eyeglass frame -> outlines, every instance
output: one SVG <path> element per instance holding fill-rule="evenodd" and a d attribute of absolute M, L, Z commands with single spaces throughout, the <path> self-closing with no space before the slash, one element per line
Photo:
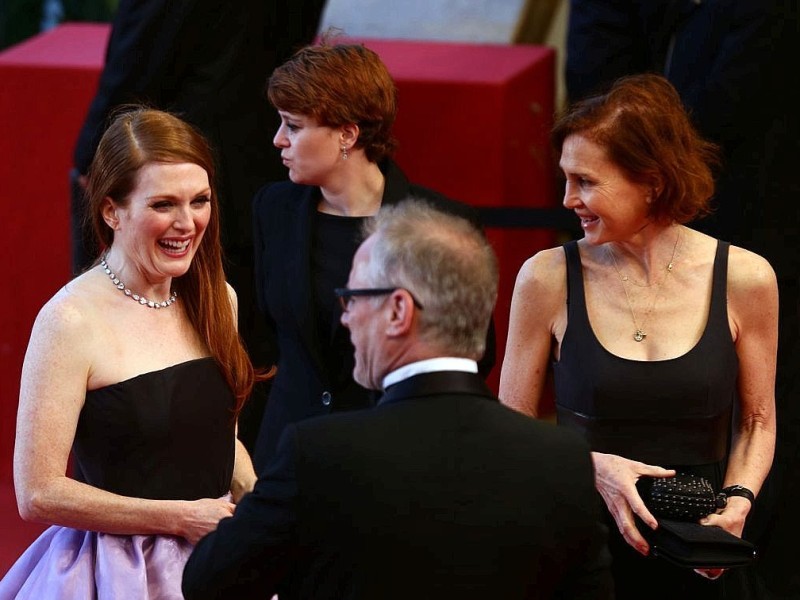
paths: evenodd
<path fill-rule="evenodd" d="M 423 306 L 411 292 L 405 288 L 397 286 L 395 287 L 373 288 L 359 288 L 353 289 L 345 287 L 334 289 L 334 295 L 338 300 L 343 313 L 348 312 L 348 305 L 351 299 L 355 297 L 371 297 L 390 294 L 398 290 L 403 290 L 407 292 L 412 299 L 414 306 L 420 310 L 424 310 Z"/>

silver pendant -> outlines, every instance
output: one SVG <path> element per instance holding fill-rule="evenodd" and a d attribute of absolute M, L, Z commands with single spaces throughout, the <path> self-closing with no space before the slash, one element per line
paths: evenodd
<path fill-rule="evenodd" d="M 642 342 L 646 337 L 646 333 L 640 329 L 636 329 L 635 333 L 633 335 L 633 339 L 637 342 Z"/>

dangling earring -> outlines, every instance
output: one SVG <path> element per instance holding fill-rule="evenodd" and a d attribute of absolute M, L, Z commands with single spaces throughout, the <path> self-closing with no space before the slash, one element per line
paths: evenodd
<path fill-rule="evenodd" d="M 342 160 L 347 160 L 349 156 L 346 145 L 342 144 L 341 146 Z"/>

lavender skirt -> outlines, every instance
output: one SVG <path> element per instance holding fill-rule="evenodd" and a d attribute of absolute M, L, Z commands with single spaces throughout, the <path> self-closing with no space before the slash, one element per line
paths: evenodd
<path fill-rule="evenodd" d="M 83 531 L 53 525 L 43 532 L 14 564 L 0 583 L 0 600 L 22 599 L 31 600 L 183 600 L 181 589 L 182 572 L 193 547 L 185 538 L 160 535 L 116 535 Z"/>

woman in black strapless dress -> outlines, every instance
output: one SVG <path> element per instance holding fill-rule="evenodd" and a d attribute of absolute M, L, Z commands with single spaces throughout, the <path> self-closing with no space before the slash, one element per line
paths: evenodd
<path fill-rule="evenodd" d="M 117 116 L 104 135 L 91 168 L 87 190 L 94 227 L 104 252 L 95 265 L 63 287 L 41 310 L 34 325 L 23 368 L 15 452 L 15 483 L 21 517 L 53 525 L 35 541 L 0 582 L 0 599 L 181 599 L 181 574 L 193 544 L 234 511 L 235 501 L 254 486 L 255 474 L 246 451 L 236 438 L 236 417 L 256 377 L 235 329 L 236 295 L 224 280 L 212 154 L 207 143 L 192 127 L 166 112 L 133 108 Z M 74 458 L 74 475 L 66 473 L 71 450 Z"/>

